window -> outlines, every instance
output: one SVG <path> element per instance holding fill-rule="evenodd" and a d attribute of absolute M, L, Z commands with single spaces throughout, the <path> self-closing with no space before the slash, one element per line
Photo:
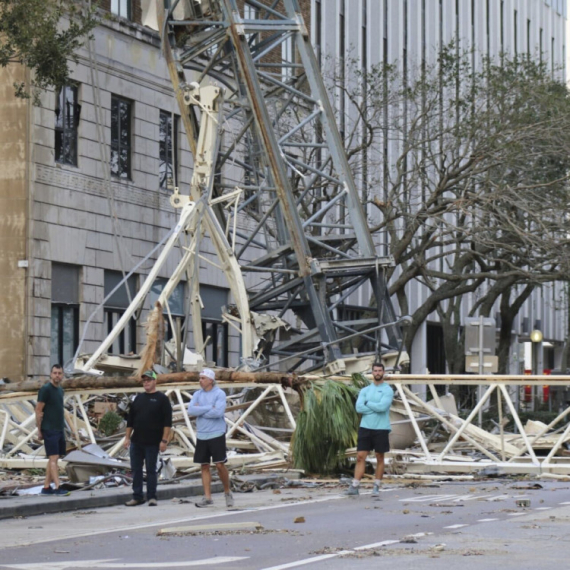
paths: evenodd
<path fill-rule="evenodd" d="M 168 310 L 174 322 L 180 322 L 180 331 L 185 324 L 185 283 L 180 282 L 171 294 L 168 300 L 168 308 L 164 305 L 163 312 L 165 316 L 165 341 L 173 339 L 173 333 L 168 315 Z M 155 304 L 167 283 L 168 280 L 164 278 L 157 278 L 150 289 L 149 297 L 152 309 Z"/>
<path fill-rule="evenodd" d="M 73 358 L 79 342 L 79 268 L 71 265 L 52 263 L 51 317 L 51 348 L 50 355 L 52 364 L 59 363 L 63 365 Z"/>
<path fill-rule="evenodd" d="M 80 113 L 80 107 L 78 104 L 78 87 L 74 85 L 67 85 L 62 87 L 57 98 L 55 112 L 55 158 L 56 162 L 77 166 L 77 151 L 78 125 Z"/>
<path fill-rule="evenodd" d="M 322 11 L 321 0 L 315 0 L 315 50 L 316 50 L 319 68 L 322 68 Z"/>
<path fill-rule="evenodd" d="M 244 20 L 259 20 L 259 9 L 253 6 L 245 4 L 244 7 Z M 254 46 L 255 44 L 259 43 L 260 39 L 260 35 L 258 32 L 251 34 L 246 34 L 246 37 L 250 46 Z"/>
<path fill-rule="evenodd" d="M 217 366 L 228 367 L 228 324 L 222 321 L 222 308 L 227 305 L 228 292 L 224 289 L 210 286 L 203 286 L 200 286 L 200 294 L 202 301 L 204 307 L 202 311 L 202 333 L 206 346 L 205 355 L 206 361 L 211 361 L 215 362 Z"/>
<path fill-rule="evenodd" d="M 159 124 L 159 188 L 163 190 L 171 189 L 178 186 L 177 171 L 178 141 L 178 117 L 170 113 L 164 111 L 160 111 Z"/>
<path fill-rule="evenodd" d="M 104 314 L 105 334 L 108 335 L 122 316 L 136 294 L 137 289 L 136 282 L 136 276 L 132 275 L 128 280 L 127 283 L 118 288 L 108 300 L 104 303 Z M 128 354 L 136 352 L 136 320 L 132 317 L 107 352 L 113 354 Z M 104 295 L 105 299 L 123 279 L 122 273 L 118 271 L 105 270 L 104 279 Z"/>
<path fill-rule="evenodd" d="M 131 20 L 131 0 L 111 0 L 111 12 L 119 16 Z"/>
<path fill-rule="evenodd" d="M 111 103 L 111 175 L 125 179 L 130 179 L 131 175 L 131 124 L 132 102 L 113 96 Z"/>

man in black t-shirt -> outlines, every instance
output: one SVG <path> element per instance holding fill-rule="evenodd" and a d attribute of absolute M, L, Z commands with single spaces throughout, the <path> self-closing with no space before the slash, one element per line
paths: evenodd
<path fill-rule="evenodd" d="M 138 395 L 131 405 L 128 418 L 124 446 L 130 450 L 131 467 L 133 472 L 133 497 L 130 501 L 126 502 L 126 506 L 136 506 L 145 502 L 143 492 L 143 462 L 146 466 L 147 482 L 147 497 L 149 506 L 157 506 L 157 474 L 156 470 L 158 453 L 166 450 L 172 424 L 172 409 L 168 396 L 156 390 L 157 375 L 154 371 L 150 370 L 144 373 L 142 377 L 144 393 Z"/>
<path fill-rule="evenodd" d="M 58 459 L 66 454 L 66 446 L 64 434 L 64 393 L 61 384 L 64 375 L 62 365 L 54 364 L 51 369 L 50 376 L 50 381 L 39 390 L 35 412 L 39 439 L 44 441 L 44 447 L 48 461 L 44 486 L 41 492 L 42 495 L 68 495 L 71 493 L 60 488 L 58 465 Z M 55 489 L 51 486 L 53 482 Z"/>

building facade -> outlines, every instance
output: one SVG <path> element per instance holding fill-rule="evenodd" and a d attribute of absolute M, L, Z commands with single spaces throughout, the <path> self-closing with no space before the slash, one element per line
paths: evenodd
<path fill-rule="evenodd" d="M 108 0 L 100 6 L 112 15 L 96 28 L 93 41 L 82 48 L 69 85 L 58 92 L 45 92 L 40 108 L 12 96 L 13 82 L 27 79 L 28 70 L 15 66 L 1 69 L 4 163 L 0 180 L 0 279 L 3 285 L 0 300 L 0 376 L 14 380 L 45 375 L 53 362 L 69 362 L 80 345 L 80 353 L 92 353 L 127 307 L 157 255 L 153 250 L 175 224 L 177 215 L 168 201 L 174 187 L 187 187 L 192 177 L 192 160 L 156 32 L 144 26 L 146 4 L 140 0 Z M 366 68 L 383 61 L 403 66 L 437 57 L 438 47 L 456 37 L 465 47 L 474 45 L 492 55 L 501 51 L 526 53 L 538 50 L 556 73 L 564 73 L 566 2 L 551 0 L 309 0 L 301 3 L 322 68 L 329 60 L 344 60 L 349 52 Z M 203 336 L 210 338 L 205 358 L 221 366 L 239 364 L 240 338 L 221 317 L 221 308 L 230 301 L 229 289 L 221 274 L 202 265 Z M 523 337 L 538 325 L 552 346 L 552 367 L 556 366 L 566 328 L 557 294 L 545 288 L 527 303 L 513 333 Z M 162 271 L 138 318 L 129 324 L 110 350 L 116 354 L 138 353 L 144 343 L 146 314 L 178 261 L 174 254 Z M 412 371 L 437 371 L 431 363 L 438 322 L 427 320 L 415 338 L 412 354 Z M 185 320 L 188 314 L 187 292 L 182 282 L 172 300 L 167 327 Z M 340 114 L 340 131 L 347 102 L 336 92 L 331 92 Z M 412 283 L 419 304 L 424 293 L 420 284 Z M 115 287 L 135 267 L 126 287 Z M 213 258 L 214 250 L 206 239 L 204 254 Z M 292 47 L 285 46 L 283 55 L 290 58 Z M 398 150 L 388 148 L 388 158 Z"/>

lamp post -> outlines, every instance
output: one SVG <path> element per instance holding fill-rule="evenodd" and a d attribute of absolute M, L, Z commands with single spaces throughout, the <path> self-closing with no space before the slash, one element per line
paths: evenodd
<path fill-rule="evenodd" d="M 543 337 L 542 331 L 535 329 L 530 333 L 530 339 L 532 343 L 532 371 L 534 375 L 540 374 L 541 363 L 541 352 Z M 532 386 L 531 393 L 532 402 L 531 407 L 532 411 L 535 411 L 535 401 L 536 393 L 534 385 Z"/>

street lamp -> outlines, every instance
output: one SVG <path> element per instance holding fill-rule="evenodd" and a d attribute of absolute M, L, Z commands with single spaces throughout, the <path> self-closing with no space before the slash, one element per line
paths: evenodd
<path fill-rule="evenodd" d="M 543 339 L 543 333 L 538 329 L 534 329 L 530 335 L 530 339 L 532 343 L 532 369 L 534 376 L 539 374 L 541 355 L 541 347 Z M 536 397 L 534 385 L 531 390 L 532 394 L 532 412 L 535 408 L 535 395 Z"/>
<path fill-rule="evenodd" d="M 541 343 L 543 339 L 543 335 L 541 331 L 537 329 L 534 329 L 530 334 L 530 338 L 531 342 L 536 343 Z"/>

